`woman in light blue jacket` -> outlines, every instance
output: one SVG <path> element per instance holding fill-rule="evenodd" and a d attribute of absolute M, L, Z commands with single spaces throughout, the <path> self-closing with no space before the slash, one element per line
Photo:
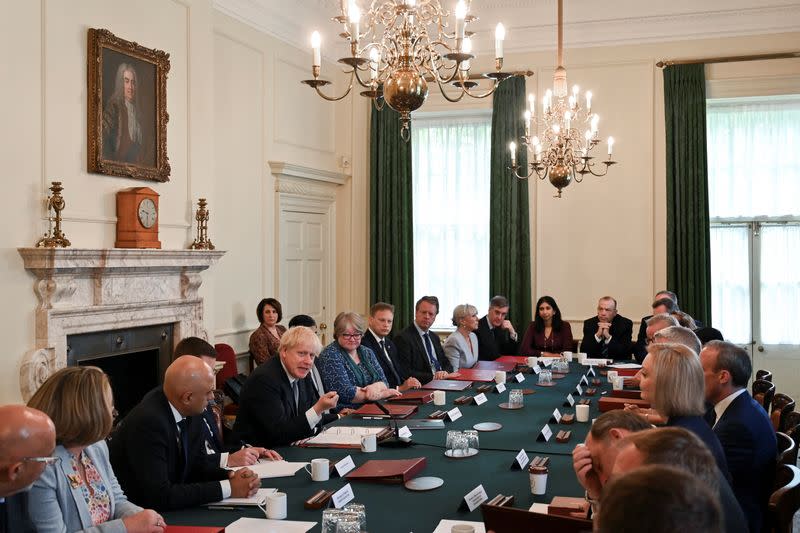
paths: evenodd
<path fill-rule="evenodd" d="M 113 397 L 107 376 L 97 367 L 74 367 L 62 369 L 51 376 L 37 391 L 27 404 L 48 414 L 55 424 L 57 445 L 54 454 L 61 460 L 47 467 L 30 491 L 29 504 L 31 519 L 39 533 L 72 533 L 80 531 L 95 533 L 163 533 L 165 526 L 163 518 L 154 511 L 144 509 L 128 501 L 117 480 L 112 469 L 105 440 L 113 425 Z"/>
<path fill-rule="evenodd" d="M 477 308 L 469 304 L 462 304 L 455 307 L 453 313 L 452 322 L 458 328 L 446 340 L 443 346 L 446 356 L 453 367 L 453 372 L 457 372 L 461 368 L 471 368 L 478 362 L 478 340 L 475 332 L 478 328 Z"/>

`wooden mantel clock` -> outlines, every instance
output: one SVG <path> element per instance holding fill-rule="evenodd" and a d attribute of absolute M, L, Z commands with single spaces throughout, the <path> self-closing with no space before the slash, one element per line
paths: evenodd
<path fill-rule="evenodd" d="M 117 208 L 116 240 L 115 248 L 162 248 L 158 236 L 158 210 L 159 194 L 147 187 L 137 187 L 119 191 L 116 198 Z"/>

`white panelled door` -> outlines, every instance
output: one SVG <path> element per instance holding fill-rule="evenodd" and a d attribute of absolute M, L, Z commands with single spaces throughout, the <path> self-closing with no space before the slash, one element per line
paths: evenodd
<path fill-rule="evenodd" d="M 320 333 L 324 333 L 332 318 L 329 313 L 334 283 L 331 255 L 332 246 L 331 213 L 327 210 L 282 205 L 280 212 L 279 266 L 280 300 L 283 307 L 284 325 L 296 314 L 307 314 L 314 318 L 320 328 Z"/>

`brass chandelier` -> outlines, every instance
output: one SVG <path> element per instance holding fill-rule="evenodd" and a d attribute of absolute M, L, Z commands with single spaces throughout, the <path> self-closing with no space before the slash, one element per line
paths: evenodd
<path fill-rule="evenodd" d="M 520 142 L 533 155 L 529 165 L 531 171 L 527 174 L 519 174 L 524 170 L 517 163 L 517 143 L 512 141 L 509 145 L 512 160 L 510 169 L 518 179 L 527 179 L 535 174 L 541 180 L 547 178 L 557 190 L 555 197 L 561 198 L 562 189 L 568 186 L 572 181 L 581 182 L 587 173 L 599 177 L 607 175 L 608 167 L 616 163 L 612 158 L 614 139 L 610 136 L 607 141 L 607 159 L 602 161 L 603 169 L 598 171 L 590 151 L 600 142 L 598 132 L 599 116 L 592 111 L 592 93 L 588 90 L 581 98 L 579 86 L 573 86 L 572 93 L 568 95 L 566 73 L 563 63 L 563 0 L 558 0 L 558 32 L 557 67 L 554 74 L 553 89 L 548 89 L 542 100 L 541 137 L 532 135 L 532 126 L 537 127 L 536 102 L 535 95 L 530 94 L 528 98 L 529 105 L 524 115 L 525 133 Z M 586 106 L 580 105 L 583 100 Z"/>
<path fill-rule="evenodd" d="M 371 99 L 377 109 L 382 109 L 384 103 L 401 114 L 401 135 L 405 140 L 409 140 L 411 112 L 422 106 L 428 96 L 428 82 L 435 82 L 445 99 L 451 102 L 459 102 L 465 95 L 475 98 L 485 98 L 493 93 L 501 81 L 513 74 L 502 72 L 504 29 L 499 23 L 495 33 L 495 71 L 483 75 L 493 80 L 492 88 L 479 93 L 472 91 L 478 84 L 470 78 L 470 60 L 474 58 L 470 35 L 465 26 L 477 18 L 469 14 L 470 0 L 459 0 L 454 10 L 453 29 L 450 31 L 450 13 L 444 10 L 439 0 L 361 0 L 362 4 L 369 2 L 369 10 L 362 12 L 355 0 L 341 0 L 340 14 L 332 19 L 343 26 L 342 38 L 350 43 L 350 55 L 337 60 L 347 66 L 345 73 L 350 74 L 348 87 L 341 96 L 330 96 L 323 93 L 321 88 L 332 83 L 320 77 L 321 63 L 321 41 L 318 31 L 312 34 L 313 61 L 312 66 L 313 79 L 301 81 L 314 89 L 324 100 L 335 101 L 345 98 L 357 82 L 364 90 L 359 94 Z M 454 85 L 458 90 L 449 95 L 445 89 L 445 85 Z"/>

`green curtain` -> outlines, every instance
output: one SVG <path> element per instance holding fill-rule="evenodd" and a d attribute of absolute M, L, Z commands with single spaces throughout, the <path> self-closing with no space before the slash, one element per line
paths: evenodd
<path fill-rule="evenodd" d="M 520 137 L 524 135 L 524 112 L 526 107 L 525 78 L 516 76 L 502 81 L 493 96 L 490 204 L 490 272 L 489 283 L 491 295 L 504 295 L 510 300 L 510 319 L 521 337 L 531 319 L 531 278 L 528 191 L 527 180 L 518 180 L 508 168 L 512 164 L 508 144 L 513 141 L 520 145 Z M 517 161 L 525 173 L 527 164 L 526 149 L 518 148 Z"/>
<path fill-rule="evenodd" d="M 678 294 L 681 308 L 707 325 L 711 325 L 711 287 L 710 242 L 706 130 L 706 105 L 704 64 L 670 66 L 664 69 L 665 124 L 666 128 L 667 229 L 667 287 Z"/>
<path fill-rule="evenodd" d="M 386 105 L 380 112 L 373 107 L 371 118 L 370 163 L 370 291 L 371 303 L 382 301 L 393 304 L 395 308 L 394 332 L 398 332 L 413 320 L 413 294 L 414 288 L 412 176 L 411 141 L 405 142 L 400 135 L 401 128 L 400 115 Z"/>

